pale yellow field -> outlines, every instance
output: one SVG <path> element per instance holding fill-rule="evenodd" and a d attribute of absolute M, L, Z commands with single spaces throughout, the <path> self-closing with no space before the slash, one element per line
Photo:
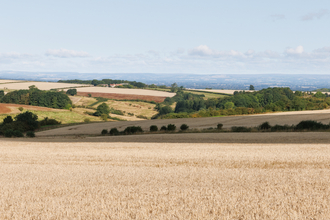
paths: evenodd
<path fill-rule="evenodd" d="M 16 83 L 0 84 L 0 89 L 2 89 L 6 88 L 10 90 L 14 90 L 29 89 L 29 86 L 35 85 L 38 89 L 43 90 L 58 89 L 62 89 L 74 87 L 80 87 L 87 86 L 89 85 L 77 84 L 62 83 L 50 82 L 18 82 Z"/>
<path fill-rule="evenodd" d="M 330 144 L 268 144 L 168 143 L 79 142 L 84 140 L 73 139 L 69 140 L 62 139 L 57 142 L 48 142 L 49 139 L 20 140 L 0 139 L 0 219 L 328 219 L 330 215 Z"/>
<path fill-rule="evenodd" d="M 138 95 L 151 96 L 168 97 L 172 97 L 176 94 L 174 93 L 166 92 L 153 90 L 135 89 L 116 88 L 102 87 L 86 87 L 82 88 L 77 88 L 77 91 L 80 92 L 102 93 L 112 93 L 119 94 Z"/>
<path fill-rule="evenodd" d="M 21 82 L 21 80 L 8 80 L 0 79 L 0 84 L 8 83 L 12 83 Z"/>

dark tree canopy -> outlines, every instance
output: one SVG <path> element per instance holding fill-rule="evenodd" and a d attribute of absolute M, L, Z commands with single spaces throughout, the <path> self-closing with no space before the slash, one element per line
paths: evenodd
<path fill-rule="evenodd" d="M 73 96 L 77 94 L 77 89 L 68 89 L 66 93 L 67 94 Z"/>
<path fill-rule="evenodd" d="M 7 93 L 6 95 L 2 97 L 1 102 L 4 103 L 8 103 L 21 104 L 39 106 L 47 107 L 52 108 L 58 108 L 63 109 L 67 107 L 68 105 L 72 105 L 71 101 L 67 95 L 60 92 L 50 91 L 44 91 L 40 90 L 35 87 L 32 87 L 28 90 L 18 90 L 11 92 Z"/>

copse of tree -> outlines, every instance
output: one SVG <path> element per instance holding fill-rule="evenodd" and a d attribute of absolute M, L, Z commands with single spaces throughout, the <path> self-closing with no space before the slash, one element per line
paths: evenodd
<path fill-rule="evenodd" d="M 1 102 L 4 103 L 8 103 L 21 104 L 39 106 L 52 108 L 56 108 L 65 109 L 67 105 L 72 105 L 71 101 L 67 95 L 60 92 L 52 91 L 42 91 L 38 89 L 34 86 L 30 86 L 30 90 L 18 90 L 7 93 L 6 95 L 2 97 Z"/>
<path fill-rule="evenodd" d="M 77 89 L 68 89 L 66 93 L 67 94 L 73 96 L 77 94 Z"/>

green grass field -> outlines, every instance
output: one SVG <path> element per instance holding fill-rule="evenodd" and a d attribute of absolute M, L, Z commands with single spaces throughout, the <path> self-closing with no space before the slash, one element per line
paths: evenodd
<path fill-rule="evenodd" d="M 47 117 L 53 119 L 55 119 L 62 122 L 62 124 L 78 123 L 83 122 L 84 122 L 84 119 L 87 118 L 91 120 L 89 121 L 101 121 L 101 118 L 87 115 L 80 114 L 76 112 L 66 111 L 57 112 L 47 111 L 40 111 L 30 110 L 30 111 L 38 116 L 38 120 L 42 120 Z M 13 117 L 13 118 L 18 114 L 1 114 L 0 117 L 0 122 L 2 122 L 4 118 L 8 116 L 9 115 Z"/>

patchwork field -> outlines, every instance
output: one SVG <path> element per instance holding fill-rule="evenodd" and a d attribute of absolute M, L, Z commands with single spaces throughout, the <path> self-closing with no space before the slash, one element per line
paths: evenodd
<path fill-rule="evenodd" d="M 108 129 L 116 127 L 119 130 L 124 130 L 128 126 L 141 126 L 143 130 L 148 131 L 151 125 L 156 125 L 160 128 L 162 125 L 175 124 L 178 129 L 183 124 L 187 124 L 190 129 L 204 129 L 212 127 L 215 128 L 218 123 L 222 123 L 224 128 L 230 129 L 233 126 L 244 126 L 251 127 L 258 126 L 262 123 L 268 121 L 272 125 L 278 124 L 281 125 L 288 125 L 297 124 L 303 120 L 315 120 L 326 124 L 330 124 L 330 110 L 317 110 L 315 111 L 285 112 L 265 114 L 256 115 L 240 116 L 215 117 L 201 118 L 166 119 L 135 121 L 125 122 L 126 121 L 116 122 L 108 122 L 93 124 L 71 126 L 43 132 L 37 133 L 38 136 L 69 135 L 78 135 L 87 134 L 99 135 L 102 129 Z M 72 128 L 75 130 L 68 130 Z"/>
<path fill-rule="evenodd" d="M 156 141 L 152 143 L 120 142 L 103 142 L 93 143 L 99 138 L 89 138 L 90 142 L 83 142 L 87 139 L 62 139 L 52 143 L 50 139 L 0 139 L 0 219 L 243 219 L 327 219 L 330 215 L 330 149 L 328 144 L 278 144 L 252 143 L 246 144 L 234 143 L 230 144 L 222 143 L 167 143 Z"/>
<path fill-rule="evenodd" d="M 0 121 L 1 123 L 3 119 L 9 115 L 13 117 L 14 117 L 18 114 L 23 113 L 19 110 L 19 106 L 23 108 L 23 111 L 27 110 L 37 115 L 39 120 L 41 120 L 45 118 L 46 117 L 50 118 L 55 119 L 62 122 L 62 124 L 75 123 L 85 122 L 83 120 L 87 118 L 91 121 L 96 121 L 94 122 L 100 121 L 102 120 L 98 117 L 91 116 L 83 113 L 87 110 L 83 108 L 82 112 L 79 108 L 74 109 L 72 112 L 68 110 L 60 109 L 56 109 L 43 107 L 26 105 L 14 104 L 0 103 Z"/>
<path fill-rule="evenodd" d="M 139 100 L 152 101 L 160 103 L 164 101 L 166 97 L 155 96 L 147 95 L 143 95 L 125 94 L 107 93 L 103 93 L 85 92 L 78 92 L 77 95 L 79 96 L 83 96 L 90 97 L 88 96 L 95 97 L 101 97 L 110 99 L 123 100 Z"/>

